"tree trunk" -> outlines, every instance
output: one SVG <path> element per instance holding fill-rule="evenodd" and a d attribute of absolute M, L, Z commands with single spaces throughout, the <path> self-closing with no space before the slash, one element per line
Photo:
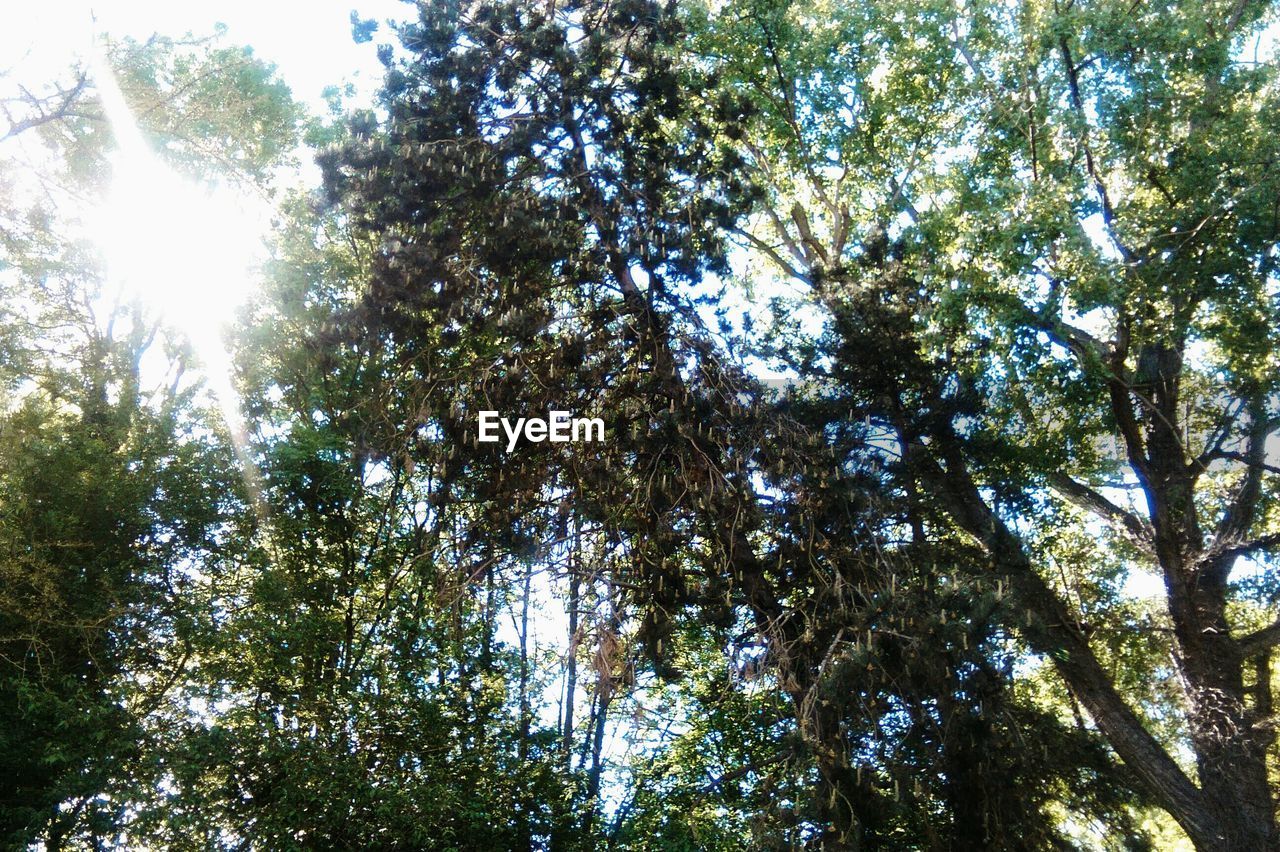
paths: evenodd
<path fill-rule="evenodd" d="M 522 771 L 526 771 L 529 758 L 529 742 L 531 726 L 531 702 L 529 691 L 528 629 L 532 571 L 532 563 L 525 563 L 520 616 L 519 655 L 519 707 L 520 719 L 519 726 L 518 757 Z M 527 788 L 521 791 L 520 812 L 517 818 L 517 833 L 524 848 L 532 848 L 532 832 L 530 815 L 535 805 L 532 795 Z"/>
<path fill-rule="evenodd" d="M 577 679 L 577 655 L 580 599 L 581 595 L 581 577 L 579 572 L 580 520 L 575 518 L 574 534 L 569 557 L 569 593 L 567 607 L 568 634 L 564 697 L 561 716 L 562 750 L 566 768 L 570 768 L 572 748 Z"/>

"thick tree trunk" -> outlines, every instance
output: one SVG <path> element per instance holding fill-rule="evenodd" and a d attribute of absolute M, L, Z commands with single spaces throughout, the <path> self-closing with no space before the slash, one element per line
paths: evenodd
<path fill-rule="evenodd" d="M 818 705 L 806 710 L 806 694 L 792 694 L 796 706 L 800 725 L 813 753 L 819 771 L 818 806 L 824 827 L 821 843 L 823 852 L 851 852 L 876 845 L 876 826 L 865 817 L 880 811 L 875 800 L 875 794 L 861 784 L 858 774 L 850 762 L 851 750 L 842 735 L 839 717 L 827 706 Z"/>
<path fill-rule="evenodd" d="M 1144 490 L 1149 511 L 1154 554 L 1164 576 L 1168 606 L 1176 641 L 1176 660 L 1188 702 L 1190 730 L 1204 806 L 1218 817 L 1218 835 L 1207 842 L 1193 837 L 1199 848 L 1242 850 L 1277 848 L 1272 796 L 1267 779 L 1266 752 L 1269 741 L 1253 709 L 1247 706 L 1244 679 L 1245 660 L 1238 639 L 1232 637 L 1227 612 L 1228 579 L 1234 559 L 1208 559 L 1195 501 L 1198 461 L 1186 461 L 1180 407 L 1183 343 L 1172 345 L 1146 346 L 1138 362 L 1148 364 L 1151 375 L 1138 376 L 1146 393 L 1139 395 L 1125 379 L 1124 365 L 1118 356 L 1113 363 L 1112 406 L 1118 422 L 1125 424 L 1124 435 L 1130 462 Z M 1229 512 L 1222 535 L 1234 524 L 1248 525 L 1254 502 L 1247 474 L 1243 492 Z M 1131 400 L 1137 395 L 1145 415 L 1141 433 Z M 1125 342 L 1122 337 L 1115 351 L 1122 355 Z"/>
<path fill-rule="evenodd" d="M 1241 850 L 1276 848 L 1276 839 L 1272 796 L 1266 769 L 1266 754 L 1269 741 L 1264 720 L 1247 704 L 1244 677 L 1245 662 L 1238 640 L 1231 636 L 1226 613 L 1227 602 L 1225 577 L 1184 565 L 1174 549 L 1158 546 L 1164 571 L 1170 611 L 1177 643 L 1176 659 L 1188 702 L 1190 731 L 1205 808 L 1218 815 L 1220 836 L 1201 848 Z M 1169 524 L 1155 512 L 1157 535 Z"/>
<path fill-rule="evenodd" d="M 916 448 L 911 454 L 939 494 L 946 497 L 950 513 L 959 525 L 984 544 L 996 571 L 1008 578 L 1015 598 L 1024 609 L 1024 616 L 1014 624 L 1034 651 L 1047 656 L 1113 748 L 1149 792 L 1173 816 L 1197 845 L 1207 849 L 1222 835 L 1217 815 L 1208 807 L 1202 795 L 1124 701 L 1059 598 L 1035 570 L 1020 541 L 992 511 L 973 482 L 957 452 L 950 453 L 946 470 L 923 455 L 923 448 Z"/>
<path fill-rule="evenodd" d="M 1016 625 L 1035 651 L 1047 655 L 1112 746 L 1146 788 L 1179 823 L 1200 850 L 1260 850 L 1276 848 L 1272 798 L 1266 775 L 1266 738 L 1259 734 L 1258 715 L 1246 708 L 1242 660 L 1238 641 L 1230 636 L 1225 616 L 1225 585 L 1175 567 L 1166 567 L 1181 675 L 1186 682 L 1200 787 L 1192 783 L 1126 704 L 1056 594 L 1035 571 L 1019 540 L 985 503 L 957 455 L 953 455 L 946 470 L 934 466 L 934 485 L 950 494 L 950 512 L 963 527 L 984 543 L 998 572 L 1008 576 L 1017 599 L 1025 608 L 1025 620 Z"/>

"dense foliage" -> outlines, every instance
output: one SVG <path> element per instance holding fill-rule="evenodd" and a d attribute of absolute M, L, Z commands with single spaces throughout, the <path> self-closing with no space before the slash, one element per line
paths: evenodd
<path fill-rule="evenodd" d="M 108 57 L 154 151 L 188 180 L 237 184 L 272 196 L 277 223 L 259 294 L 229 334 L 235 398 L 192 377 L 217 370 L 143 303 L 117 298 L 76 204 L 103 191 L 114 138 L 88 71 L 5 101 L 8 183 L 0 223 L 0 842 L 11 848 L 834 849 L 1277 849 L 1274 712 L 1277 503 L 1280 95 L 1266 3 L 1025 2 L 530 0 L 429 0 L 389 27 L 352 16 L 357 41 L 377 40 L 387 76 L 376 105 L 306 118 L 268 66 L 248 52 L 200 40 L 116 44 Z M 476 423 L 486 409 L 514 418 L 564 410 L 605 421 L 604 441 L 479 443 Z M 285 191 L 275 185 L 301 140 L 321 167 L 323 186 Z"/>

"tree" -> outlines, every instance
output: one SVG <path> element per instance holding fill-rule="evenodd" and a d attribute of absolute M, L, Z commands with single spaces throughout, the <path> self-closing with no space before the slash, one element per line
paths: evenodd
<path fill-rule="evenodd" d="M 101 192 L 111 135 L 84 74 L 0 100 L 0 154 L 21 153 L 0 213 L 0 835 L 6 845 L 63 848 L 739 849 L 1147 849 L 1180 830 L 1200 849 L 1276 848 L 1274 705 L 1278 528 L 1277 84 L 1274 60 L 1246 48 L 1275 15 L 1267 3 L 948 2 L 442 0 L 420 4 L 380 53 L 388 72 L 377 107 L 305 121 L 268 64 L 206 41 L 121 43 L 110 54 L 153 147 L 188 178 L 238 181 L 278 200 L 278 230 L 260 298 L 243 312 L 230 340 L 243 433 L 232 437 L 189 367 L 196 356 L 141 306 L 111 299 L 95 249 L 75 235 L 80 201 Z M 480 411 L 520 417 L 564 410 L 606 421 L 604 442 L 477 441 Z M 323 169 L 323 192 L 274 195 L 270 180 L 303 130 Z M 352 15 L 354 37 L 371 42 L 379 25 Z M 1142 576 L 1162 581 L 1158 597 L 1134 594 Z M 761 364 L 788 377 L 782 388 L 758 378 Z"/>
<path fill-rule="evenodd" d="M 680 15 L 652 3 L 537 5 L 512 2 L 427 6 L 399 32 L 404 54 L 387 53 L 386 122 L 358 118 L 351 141 L 322 157 L 327 183 L 344 216 L 379 244 L 366 297 L 345 321 L 352 345 L 393 353 L 420 413 L 404 425 L 450 447 L 438 500 L 474 506 L 478 514 L 467 541 L 482 560 L 496 553 L 539 554 L 576 514 L 612 555 L 603 566 L 623 605 L 619 617 L 660 676 L 678 679 L 679 626 L 694 618 L 703 640 L 737 653 L 758 641 L 773 685 L 786 697 L 813 785 L 812 806 L 794 837 L 816 836 L 831 848 L 904 842 L 1048 846 L 1056 837 L 1047 789 L 1127 830 L 1113 769 L 1090 735 L 1065 729 L 1051 714 L 1018 705 L 1010 690 L 1012 655 L 996 618 L 1006 586 L 984 575 L 985 555 L 957 535 L 928 536 L 917 507 L 902 513 L 904 488 L 874 460 L 875 436 L 854 423 L 832 425 L 833 400 L 776 405 L 702 324 L 693 295 L 705 270 L 728 274 L 725 237 L 762 197 L 748 177 L 749 130 L 760 107 L 689 54 Z M 524 445 L 502 458 L 475 441 L 475 413 L 482 408 L 529 412 L 561 407 L 606 416 L 610 439 L 601 446 Z M 1057 762 L 989 758 L 990 755 L 1057 754 Z M 1030 783 L 1061 772 L 1060 787 Z M 901 725 L 901 737 L 885 737 L 886 725 Z"/>
<path fill-rule="evenodd" d="M 231 456 L 196 388 L 182 378 L 191 354 L 169 338 L 141 306 L 112 297 L 99 256 L 83 233 L 83 198 L 102 190 L 110 136 L 93 87 L 78 70 L 74 82 L 45 97 L 24 93 L 25 114 L 10 113 L 6 170 L 15 175 L 0 224 L 3 260 L 0 368 L 5 393 L 0 425 L 0 705 L 4 775 L 0 783 L 0 837 L 15 849 L 39 842 L 50 848 L 108 842 L 131 820 L 130 807 L 159 779 L 154 720 L 190 662 L 192 600 L 185 596 L 193 565 L 218 546 L 216 531 L 238 490 Z M 293 133 L 293 107 L 267 67 L 242 52 L 158 40 L 146 45 L 124 44 L 111 54 L 125 75 L 127 94 L 145 102 L 159 142 L 171 141 L 161 125 L 177 122 L 173 115 L 205 109 L 203 133 L 238 125 L 211 107 L 206 99 L 231 94 L 256 118 L 253 141 L 239 146 L 229 133 L 222 148 L 248 172 L 267 169 Z M 159 379 L 142 366 L 147 359 L 169 363 L 174 372 Z M 14 142 L 39 142 L 20 152 Z"/>
<path fill-rule="evenodd" d="M 1053 667 L 1139 783 L 1173 816 L 1200 849 L 1258 849 L 1275 845 L 1274 795 L 1266 764 L 1273 750 L 1272 647 L 1280 632 L 1259 619 L 1274 599 L 1275 517 L 1267 483 L 1276 472 L 1265 447 L 1276 431 L 1275 197 L 1275 69 L 1241 54 L 1272 11 L 1268 4 L 1110 4 L 932 5 L 867 4 L 840 12 L 823 4 L 745 2 L 708 16 L 707 49 L 723 60 L 727 84 L 752 98 L 761 119 L 746 137 L 755 173 L 768 188 L 758 224 L 740 234 L 829 316 L 828 335 L 818 347 L 779 344 L 804 375 L 817 375 L 854 413 L 892 433 L 903 489 L 916 493 L 935 535 L 950 525 L 983 547 L 980 574 L 1007 585 L 1014 599 L 1004 621 Z M 1171 666 L 1144 655 L 1145 676 L 1177 678 L 1176 731 L 1162 742 L 1098 647 L 1136 648 L 1152 640 L 1116 594 L 1115 556 L 1131 566 L 1152 566 L 1164 581 Z M 1107 530 L 1076 575 L 1096 590 L 1086 610 L 1055 582 L 1059 540 Z M 1176 758 L 1180 745 L 1193 751 L 1195 783 Z M 1244 559 L 1259 567 L 1254 581 L 1240 577 Z"/>
<path fill-rule="evenodd" d="M 194 660 L 173 708 L 168 787 L 150 801 L 140 834 L 172 847 L 219 848 L 236 841 L 269 848 L 354 848 L 370 845 L 399 849 L 529 848 L 561 836 L 574 816 L 571 775 L 561 771 L 555 731 L 534 724 L 520 688 L 516 655 L 496 642 L 500 616 L 510 609 L 491 587 L 465 585 L 460 578 L 480 569 L 460 561 L 467 512 L 439 506 L 436 477 L 448 451 L 409 453 L 418 436 L 403 427 L 410 402 L 391 380 L 397 365 L 386 353 L 320 344 L 314 338 L 349 304 L 352 283 L 365 275 L 373 247 L 331 217 L 317 217 L 307 196 L 295 198 L 267 277 L 270 284 L 239 337 L 240 393 L 252 429 L 251 456 L 262 471 L 262 489 L 223 532 L 222 548 L 202 564 L 202 579 L 192 596 L 211 602 L 193 630 Z"/>

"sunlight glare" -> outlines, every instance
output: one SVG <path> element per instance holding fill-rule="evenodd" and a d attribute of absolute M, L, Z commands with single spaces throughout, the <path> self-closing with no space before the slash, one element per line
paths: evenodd
<path fill-rule="evenodd" d="M 245 426 L 232 380 L 232 366 L 222 334 L 251 291 L 262 242 L 252 206 L 226 189 L 204 188 L 178 175 L 149 149 L 109 67 L 99 55 L 92 64 L 95 80 L 118 146 L 110 158 L 112 173 L 110 189 L 92 227 L 106 257 L 109 275 L 126 299 L 136 299 L 188 338 L 226 423 L 250 494 L 261 511 L 261 479 L 249 455 Z"/>
<path fill-rule="evenodd" d="M 250 217 L 228 194 L 202 190 L 165 167 L 149 151 L 122 146 L 111 157 L 112 179 L 99 230 L 111 275 L 128 294 L 139 299 L 188 336 L 201 358 L 220 348 L 222 327 L 233 318 L 236 309 L 250 293 L 257 238 Z"/>

